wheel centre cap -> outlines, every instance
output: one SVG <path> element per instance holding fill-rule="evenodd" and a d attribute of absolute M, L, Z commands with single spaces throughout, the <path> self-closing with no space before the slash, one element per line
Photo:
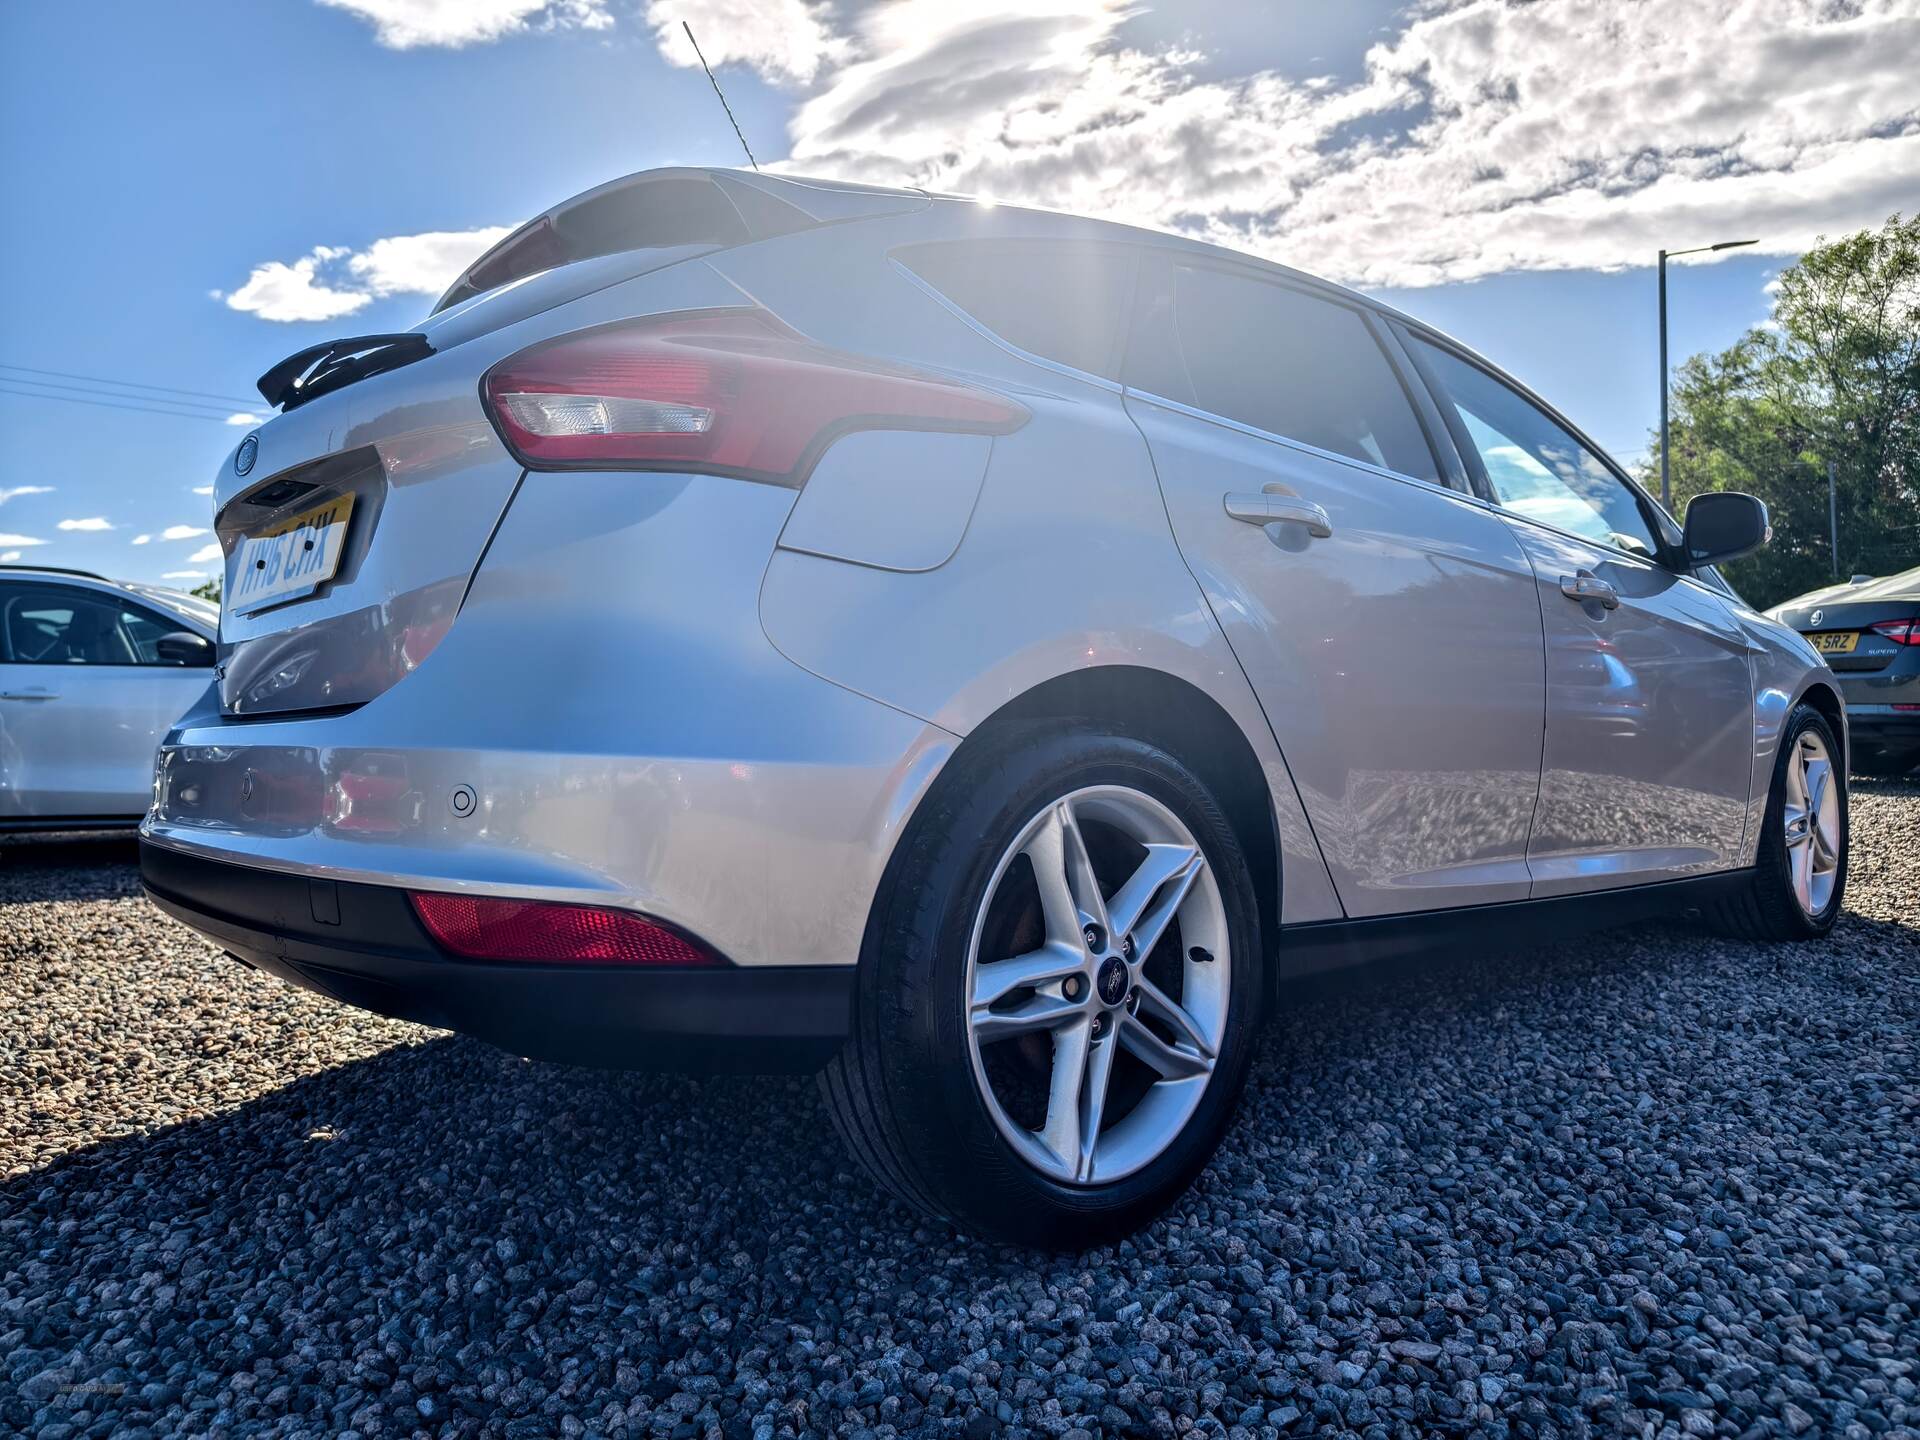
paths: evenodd
<path fill-rule="evenodd" d="M 1118 1005 L 1125 998 L 1128 987 L 1128 971 L 1125 963 L 1119 956 L 1108 956 L 1100 965 L 1096 974 L 1096 987 L 1100 1000 L 1108 1006 Z"/>

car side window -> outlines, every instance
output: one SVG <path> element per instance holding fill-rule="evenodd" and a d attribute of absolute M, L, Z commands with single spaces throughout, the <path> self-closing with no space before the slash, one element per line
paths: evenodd
<path fill-rule="evenodd" d="M 158 655 L 158 639 L 163 635 L 185 628 L 138 606 L 96 592 L 52 586 L 0 585 L 0 663 L 49 665 L 170 665 Z"/>
<path fill-rule="evenodd" d="M 1440 402 L 1451 406 L 1484 468 L 1494 501 L 1513 514 L 1652 559 L 1660 552 L 1648 519 L 1634 493 L 1601 459 L 1535 405 L 1478 366 L 1416 337 L 1412 343 L 1441 391 Z"/>
<path fill-rule="evenodd" d="M 1343 456 L 1430 481 L 1440 480 L 1435 459 L 1406 390 L 1360 313 L 1353 308 L 1233 270 L 1175 262 L 1171 267 L 1171 289 L 1166 314 L 1145 316 L 1129 348 L 1127 381 L 1130 386 Z"/>
<path fill-rule="evenodd" d="M 1111 380 L 1118 377 L 1137 264 L 1135 251 L 1124 247 L 1067 241 L 969 240 L 914 246 L 898 251 L 895 258 L 987 329 L 1020 350 Z"/>

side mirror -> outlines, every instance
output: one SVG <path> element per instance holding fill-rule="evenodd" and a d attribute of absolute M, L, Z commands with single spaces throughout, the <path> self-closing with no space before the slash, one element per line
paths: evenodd
<path fill-rule="evenodd" d="M 1772 536 L 1766 505 L 1756 497 L 1739 492 L 1710 492 L 1693 497 L 1686 510 L 1683 543 L 1689 565 L 1697 568 L 1722 563 L 1742 557 L 1764 546 Z"/>
<path fill-rule="evenodd" d="M 156 642 L 156 653 L 163 663 L 191 666 L 210 667 L 215 663 L 215 646 L 199 634 L 188 631 L 176 631 L 160 636 Z"/>

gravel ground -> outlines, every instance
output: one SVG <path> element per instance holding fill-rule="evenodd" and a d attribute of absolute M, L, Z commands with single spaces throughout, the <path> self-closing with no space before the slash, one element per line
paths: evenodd
<path fill-rule="evenodd" d="M 1071 1259 L 1010 1252 L 915 1224 L 847 1166 L 810 1082 L 637 1077 L 533 1065 L 457 1038 L 349 1011 L 235 967 L 140 899 L 126 843 L 0 851 L 0 1432 L 566 1435 L 1099 1434 L 1920 1435 L 1920 787 L 1858 786 L 1851 910 L 1829 945 L 1759 948 L 1657 926 L 1508 953 L 1431 957 L 1299 986 L 1269 1036 L 1239 1119 L 1216 1163 L 1172 1214 L 1134 1242 Z"/>

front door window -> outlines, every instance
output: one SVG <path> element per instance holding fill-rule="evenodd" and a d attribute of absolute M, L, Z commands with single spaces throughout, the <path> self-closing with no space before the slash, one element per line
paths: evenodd
<path fill-rule="evenodd" d="M 1450 402 L 1483 466 L 1493 500 L 1515 515 L 1644 557 L 1655 557 L 1660 549 L 1638 499 L 1603 460 L 1531 402 L 1472 363 L 1418 339 L 1414 343 L 1443 392 L 1442 403 Z"/>

